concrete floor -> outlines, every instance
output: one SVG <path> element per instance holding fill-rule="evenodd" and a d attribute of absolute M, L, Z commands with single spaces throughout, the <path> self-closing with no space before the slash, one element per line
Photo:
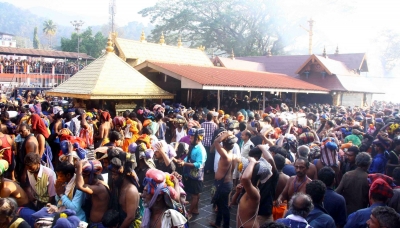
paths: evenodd
<path fill-rule="evenodd" d="M 210 190 L 214 181 L 214 172 L 209 174 L 205 174 L 204 179 L 204 186 L 203 191 L 200 195 L 199 208 L 199 215 L 194 215 L 189 222 L 190 228 L 211 227 L 209 224 L 210 221 L 215 222 L 215 217 L 216 215 L 212 207 L 211 202 Z M 230 228 L 236 228 L 236 218 L 237 206 L 232 206 L 230 210 L 231 217 L 230 218 Z M 187 198 L 190 199 L 190 194 Z M 189 208 L 189 205 L 186 207 Z"/>

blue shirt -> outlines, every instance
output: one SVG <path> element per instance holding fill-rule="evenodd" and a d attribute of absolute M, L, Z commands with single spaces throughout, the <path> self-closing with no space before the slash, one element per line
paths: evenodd
<path fill-rule="evenodd" d="M 372 209 L 379 206 L 387 206 L 383 203 L 375 203 L 370 206 L 370 207 L 362 209 L 359 210 L 349 215 L 347 222 L 344 228 L 363 228 L 367 227 L 367 226 L 366 222 L 370 219 L 371 212 L 372 214 Z"/>
<path fill-rule="evenodd" d="M 283 173 L 289 176 L 293 176 L 297 174 L 296 173 L 294 166 L 291 164 L 285 164 L 282 170 Z"/>
<path fill-rule="evenodd" d="M 286 218 L 282 218 L 275 221 L 275 222 L 284 224 L 284 225 L 295 228 L 313 228 L 312 226 L 308 226 L 307 221 L 299 216 L 290 215 Z M 296 218 L 293 218 L 294 217 Z"/>
<path fill-rule="evenodd" d="M 328 187 L 325 194 L 324 201 L 324 207 L 328 213 L 333 219 L 337 225 L 344 226 L 346 222 L 347 214 L 346 208 L 346 204 L 345 200 L 343 196 L 337 193 L 331 188 Z"/>
<path fill-rule="evenodd" d="M 191 154 L 191 160 L 194 161 L 193 164 L 194 165 L 196 169 L 202 168 L 203 167 L 205 162 L 206 162 L 207 156 L 206 150 L 202 144 L 203 143 L 199 143 L 192 149 Z M 187 156 L 185 159 L 185 162 L 187 162 Z"/>
<path fill-rule="evenodd" d="M 385 158 L 383 153 L 378 153 L 373 159 L 371 165 L 369 169 L 369 173 L 380 173 L 384 174 L 385 173 L 385 169 L 387 161 L 387 159 Z"/>
<path fill-rule="evenodd" d="M 336 228 L 336 226 L 335 222 L 331 216 L 329 215 L 325 209 L 317 205 L 315 205 L 313 210 L 311 211 L 307 217 L 307 221 L 309 221 L 309 225 L 310 225 L 315 228 Z"/>
<path fill-rule="evenodd" d="M 84 201 L 85 194 L 81 191 L 80 190 L 76 190 L 72 199 L 71 201 L 68 197 L 69 196 L 64 195 L 61 197 L 62 203 L 66 208 L 66 209 L 70 209 L 76 212 L 76 216 L 82 221 L 86 221 L 86 218 L 84 210 L 82 209 L 82 205 Z M 58 201 L 60 199 L 57 195 L 56 197 L 56 201 Z"/>

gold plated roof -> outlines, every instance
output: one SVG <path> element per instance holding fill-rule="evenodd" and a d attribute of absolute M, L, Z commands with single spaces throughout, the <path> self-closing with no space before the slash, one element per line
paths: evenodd
<path fill-rule="evenodd" d="M 145 43 L 138 41 L 119 38 L 116 38 L 116 45 L 120 57 L 132 64 L 133 67 L 147 60 L 159 61 L 175 63 L 182 64 L 186 64 L 206 66 L 214 66 L 206 54 L 202 50 L 167 45 L 163 45 L 151 43 Z M 135 61 L 127 61 L 130 59 Z"/>
<path fill-rule="evenodd" d="M 47 91 L 47 95 L 78 98 L 85 99 L 172 99 L 174 94 L 164 91 L 112 52 L 108 52 L 102 56 L 77 73 L 69 79 L 54 89 Z"/>

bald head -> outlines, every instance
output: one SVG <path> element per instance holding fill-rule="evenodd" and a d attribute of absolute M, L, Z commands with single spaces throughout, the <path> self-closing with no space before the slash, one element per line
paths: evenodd
<path fill-rule="evenodd" d="M 306 218 L 308 215 L 313 209 L 314 208 L 311 197 L 310 196 L 303 193 L 298 193 L 294 195 L 290 201 L 290 208 L 293 214 L 296 215 Z"/>

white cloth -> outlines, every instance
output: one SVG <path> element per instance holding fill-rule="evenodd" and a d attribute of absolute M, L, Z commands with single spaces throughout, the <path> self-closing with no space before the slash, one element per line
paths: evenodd
<path fill-rule="evenodd" d="M 187 223 L 187 219 L 180 213 L 178 211 L 171 209 L 169 209 L 164 212 L 161 222 L 161 227 L 166 228 L 174 227 L 183 228 L 186 223 Z"/>
<path fill-rule="evenodd" d="M 185 136 L 187 136 L 186 131 L 182 128 L 180 132 L 179 133 L 178 128 L 176 128 L 176 142 L 179 142 L 181 139 L 182 138 Z"/>
<path fill-rule="evenodd" d="M 66 186 L 65 191 L 65 195 L 68 196 L 69 196 L 71 189 L 72 191 L 75 187 L 75 183 L 76 175 L 74 175 Z"/>
<path fill-rule="evenodd" d="M 269 124 L 265 123 L 260 132 L 261 134 L 265 135 L 265 133 L 269 130 L 274 128 Z"/>
<path fill-rule="evenodd" d="M 251 147 L 255 147 L 254 146 L 253 142 L 249 139 L 247 142 L 242 145 L 241 152 L 241 156 L 247 158 L 249 154 L 249 152 L 251 149 Z"/>
<path fill-rule="evenodd" d="M 288 215 L 286 218 L 294 221 L 301 222 L 307 224 L 306 227 L 310 227 L 308 224 L 307 220 L 300 216 L 295 215 L 291 214 L 292 215 Z"/>

